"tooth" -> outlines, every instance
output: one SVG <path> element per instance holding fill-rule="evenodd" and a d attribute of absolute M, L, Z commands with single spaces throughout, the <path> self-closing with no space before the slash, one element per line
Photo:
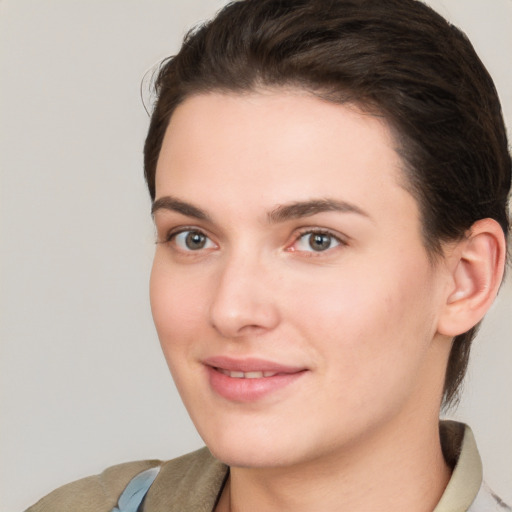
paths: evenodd
<path fill-rule="evenodd" d="M 264 376 L 263 372 L 259 371 L 254 371 L 250 372 L 246 372 L 244 377 L 248 379 L 261 378 Z"/>
<path fill-rule="evenodd" d="M 279 372 L 267 371 L 254 371 L 248 372 L 236 371 L 232 371 L 220 368 L 218 369 L 221 373 L 232 378 L 244 378 L 253 379 L 267 377 L 271 377 L 277 374 Z"/>

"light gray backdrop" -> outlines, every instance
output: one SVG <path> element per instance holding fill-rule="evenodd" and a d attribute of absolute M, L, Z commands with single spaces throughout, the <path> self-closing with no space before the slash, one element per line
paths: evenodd
<path fill-rule="evenodd" d="M 0 44 L 1 292 L 0 399 L 1 415 L 0 462 L 0 512 L 13 512 L 24 508 L 56 486 L 100 470 L 115 463 L 142 458 L 169 458 L 200 446 L 200 442 L 180 402 L 160 352 L 149 311 L 147 284 L 153 248 L 153 232 L 149 212 L 150 204 L 142 177 L 142 146 L 148 121 L 138 90 L 145 71 L 162 58 L 175 51 L 187 27 L 213 13 L 224 1 L 220 0 L 5 0 L 0 1 Z M 489 482 L 502 496 L 512 503 L 512 284 L 507 283 L 476 344 L 465 397 L 456 415 L 471 424 L 477 436 Z M 512 124 L 512 75 L 509 57 L 512 49 L 512 0 L 431 0 L 434 6 L 467 31 L 492 73 L 500 90 L 509 128 Z"/>

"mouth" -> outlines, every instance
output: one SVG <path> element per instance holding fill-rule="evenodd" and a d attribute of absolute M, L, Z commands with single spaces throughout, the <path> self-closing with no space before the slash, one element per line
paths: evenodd
<path fill-rule="evenodd" d="M 259 358 L 247 358 L 239 359 L 223 356 L 215 356 L 205 359 L 203 363 L 217 371 L 232 378 L 243 378 L 252 379 L 272 377 L 281 374 L 294 374 L 305 370 L 307 368 L 300 366 L 295 366 L 278 363 L 272 361 Z"/>
<path fill-rule="evenodd" d="M 308 370 L 303 367 L 288 366 L 265 360 L 253 358 L 247 359 L 235 359 L 224 357 L 214 357 L 203 361 L 207 370 L 210 387 L 214 393 L 230 401 L 239 402 L 254 402 L 274 394 L 298 381 Z"/>
<path fill-rule="evenodd" d="M 278 372 L 268 371 L 249 371 L 251 372 L 233 371 L 227 370 L 222 368 L 214 367 L 214 371 L 215 370 L 231 378 L 246 379 L 258 379 L 263 378 L 272 377 L 279 374 Z"/>

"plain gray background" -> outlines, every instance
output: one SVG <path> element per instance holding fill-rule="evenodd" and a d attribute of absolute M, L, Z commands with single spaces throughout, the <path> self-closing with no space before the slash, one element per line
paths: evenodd
<path fill-rule="evenodd" d="M 0 512 L 19 511 L 57 486 L 123 461 L 145 458 L 171 458 L 201 445 L 175 390 L 162 357 L 149 310 L 148 283 L 153 247 L 153 230 L 149 213 L 150 203 L 142 177 L 142 147 L 148 120 L 140 99 L 140 83 L 146 71 L 160 59 L 174 52 L 187 28 L 210 15 L 224 3 L 220 0 L 0 0 L 0 149 L 1 289 L 0 402 L 2 418 L 0 445 Z M 477 437 L 488 481 L 505 500 L 512 501 L 512 283 L 508 280 L 475 345 L 465 396 L 455 416 L 471 424 Z M 512 124 L 512 72 L 509 60 L 512 48 L 512 0 L 431 0 L 432 5 L 467 32 L 497 82 L 510 131 Z"/>

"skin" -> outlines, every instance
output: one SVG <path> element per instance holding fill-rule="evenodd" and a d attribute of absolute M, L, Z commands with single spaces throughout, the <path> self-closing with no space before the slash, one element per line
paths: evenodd
<path fill-rule="evenodd" d="M 442 457 L 438 431 L 438 414 L 451 338 L 438 328 L 454 285 L 452 260 L 443 257 L 433 265 L 424 249 L 417 203 L 403 185 L 405 179 L 390 131 L 383 120 L 362 113 L 352 106 L 331 104 L 301 91 L 264 90 L 244 95 L 212 93 L 189 98 L 177 108 L 170 121 L 157 166 L 155 220 L 158 240 L 151 279 L 152 312 L 165 357 L 183 400 L 201 436 L 214 455 L 231 466 L 230 478 L 217 510 L 333 510 L 368 511 L 433 510 L 451 474 Z M 302 369 L 301 377 L 258 400 L 240 401 L 225 399 L 211 387 L 204 361 L 217 355 L 240 359 L 255 357 Z M 192 231 L 205 236 L 203 248 L 187 246 L 186 237 Z M 282 207 L 317 200 L 315 211 L 307 211 Z M 342 203 L 342 210 L 319 211 L 326 200 Z M 326 250 L 311 245 L 311 231 L 321 234 Z"/>

